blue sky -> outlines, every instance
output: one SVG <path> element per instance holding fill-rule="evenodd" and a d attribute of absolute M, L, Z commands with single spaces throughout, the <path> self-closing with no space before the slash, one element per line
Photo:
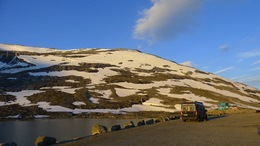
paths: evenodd
<path fill-rule="evenodd" d="M 137 49 L 143 52 L 153 54 L 166 59 L 192 66 L 198 69 L 209 72 L 253 86 L 260 89 L 260 1 L 258 0 L 21 0 L 0 0 L 0 43 L 15 44 L 63 49 L 86 48 L 122 48 Z"/>

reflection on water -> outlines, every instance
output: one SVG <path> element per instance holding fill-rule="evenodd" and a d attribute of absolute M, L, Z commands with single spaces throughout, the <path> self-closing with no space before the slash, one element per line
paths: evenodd
<path fill-rule="evenodd" d="M 94 124 L 100 124 L 108 127 L 108 128 L 114 125 L 119 124 L 122 126 L 126 123 L 130 122 L 131 120 L 106 119 L 105 119 L 42 119 L 42 120 L 20 121 L 10 121 L 0 122 L 0 143 L 8 142 L 13 141 L 19 145 L 23 146 L 24 145 L 28 146 L 32 145 L 33 146 L 35 141 L 38 136 L 49 136 L 54 137 L 59 141 L 61 141 L 71 139 L 77 137 L 81 137 L 89 135 L 91 135 L 91 129 Z M 132 120 L 136 123 L 138 121 L 136 120 Z"/>

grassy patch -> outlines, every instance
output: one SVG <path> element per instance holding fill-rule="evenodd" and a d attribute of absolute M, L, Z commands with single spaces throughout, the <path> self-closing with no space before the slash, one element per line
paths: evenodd
<path fill-rule="evenodd" d="M 76 108 L 82 108 L 91 109 L 96 108 L 96 105 L 89 100 L 89 98 L 93 96 L 91 94 L 87 89 L 83 88 L 82 89 L 76 90 L 76 92 L 75 94 L 71 94 L 60 91 L 55 90 L 51 89 L 46 90 L 46 92 L 38 93 L 28 97 L 26 98 L 29 100 L 33 103 L 42 102 L 47 101 L 45 102 L 50 102 L 50 105 L 57 105 L 73 109 Z M 87 105 L 81 105 L 79 106 L 73 105 L 73 101 L 74 103 L 76 101 L 80 101 L 85 103 Z"/>
<path fill-rule="evenodd" d="M 234 109 L 220 110 L 209 110 L 208 109 L 207 114 L 213 116 L 217 116 L 229 114 L 239 114 L 250 113 L 254 113 L 257 111 L 255 110 L 249 109 L 237 108 L 239 109 Z"/>
<path fill-rule="evenodd" d="M 14 105 L 0 106 L 0 117 L 12 116 L 17 115 L 26 116 L 39 115 L 37 114 L 41 115 L 45 115 L 46 113 L 46 111 L 42 110 L 44 109 L 37 107 L 39 106 L 29 106 L 23 107 L 18 104 L 12 104 Z"/>
<path fill-rule="evenodd" d="M 16 100 L 16 97 L 12 95 L 4 94 L 0 94 L 0 102 L 7 102 Z"/>
<path fill-rule="evenodd" d="M 195 95 L 199 96 L 204 97 L 218 101 L 226 102 L 230 102 L 228 98 L 227 97 L 222 95 L 218 93 L 212 92 L 207 90 L 194 88 L 190 87 L 176 86 L 175 86 L 170 90 L 170 94 L 183 94 L 188 91 L 189 91 Z"/>
<path fill-rule="evenodd" d="M 0 83 L 0 88 L 1 86 L 4 90 L 4 92 L 15 92 L 23 90 L 38 90 L 43 87 L 63 86 L 71 86 L 72 88 L 83 87 L 91 83 L 91 80 L 90 79 L 86 79 L 82 77 L 74 76 L 59 77 L 53 76 L 30 76 L 30 75 L 26 73 L 22 73 L 20 74 L 14 74 L 10 75 L 6 74 L 3 78 L 0 77 L 1 82 Z M 67 82 L 65 81 L 67 80 L 72 80 L 77 81 L 77 83 Z M 18 78 L 15 80 L 10 80 L 6 78 L 13 77 Z"/>

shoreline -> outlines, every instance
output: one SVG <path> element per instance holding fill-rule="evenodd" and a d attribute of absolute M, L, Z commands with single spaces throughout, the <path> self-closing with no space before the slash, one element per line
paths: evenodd
<path fill-rule="evenodd" d="M 161 112 L 148 111 L 144 111 L 140 112 L 130 112 L 122 114 L 106 113 L 83 113 L 75 114 L 68 112 L 50 112 L 43 115 L 41 116 L 47 116 L 42 118 L 40 117 L 35 119 L 35 115 L 28 115 L 19 117 L 13 118 L 0 117 L 0 122 L 3 121 L 15 121 L 19 120 L 23 121 L 30 120 L 52 119 L 69 119 L 74 118 L 99 119 L 137 119 L 152 118 L 169 117 L 176 116 L 180 116 L 180 112 L 176 112 L 172 113 L 168 112 Z M 259 110 L 245 109 L 240 109 L 234 110 L 231 109 L 227 110 L 222 110 L 224 111 L 216 110 L 208 110 L 207 113 L 210 116 L 216 116 L 232 114 L 252 113 L 260 113 L 260 111 Z"/>

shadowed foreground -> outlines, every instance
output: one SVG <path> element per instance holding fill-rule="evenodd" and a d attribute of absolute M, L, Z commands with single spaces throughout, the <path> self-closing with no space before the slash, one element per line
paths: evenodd
<path fill-rule="evenodd" d="M 72 146 L 76 145 L 81 146 L 89 145 L 87 146 L 96 145 L 138 145 L 142 146 L 159 145 L 193 145 L 239 145 L 243 146 L 254 145 L 258 145 L 260 142 L 260 136 L 258 133 L 258 128 L 260 128 L 260 116 L 259 112 L 254 114 L 239 114 L 231 115 L 224 117 L 214 117 L 210 118 L 208 122 L 183 122 L 180 120 L 176 120 L 149 125 L 134 128 L 115 132 L 112 132 L 100 135 L 87 137 L 76 141 L 65 143 L 59 145 L 66 146 Z"/>

